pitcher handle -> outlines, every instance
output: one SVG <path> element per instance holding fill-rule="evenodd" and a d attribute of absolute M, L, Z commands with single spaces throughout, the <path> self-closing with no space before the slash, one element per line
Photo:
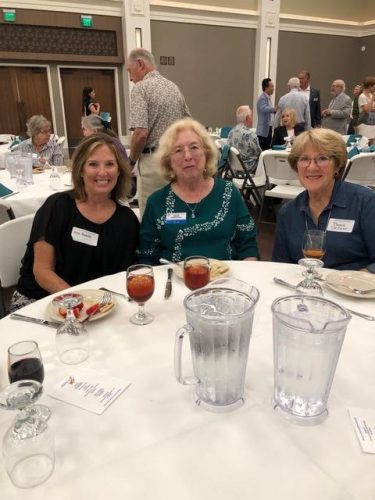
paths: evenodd
<path fill-rule="evenodd" d="M 179 329 L 176 334 L 175 343 L 174 361 L 175 371 L 175 375 L 178 382 L 184 385 L 190 385 L 197 384 L 200 380 L 194 376 L 183 377 L 182 372 L 182 350 L 183 342 L 185 335 L 190 333 L 191 329 L 190 325 L 185 325 Z"/>

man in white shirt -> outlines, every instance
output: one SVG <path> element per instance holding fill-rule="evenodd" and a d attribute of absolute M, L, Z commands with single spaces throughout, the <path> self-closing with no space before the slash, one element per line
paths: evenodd
<path fill-rule="evenodd" d="M 298 77 L 291 77 L 288 82 L 288 86 L 289 92 L 281 97 L 278 103 L 274 126 L 276 127 L 280 125 L 280 119 L 283 112 L 287 108 L 295 110 L 297 117 L 297 123 L 303 125 L 306 131 L 311 128 L 310 109 L 308 99 L 300 91 L 300 83 Z"/>

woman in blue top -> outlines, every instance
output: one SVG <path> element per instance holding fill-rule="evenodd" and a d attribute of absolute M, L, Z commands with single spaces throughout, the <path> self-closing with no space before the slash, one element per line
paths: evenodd
<path fill-rule="evenodd" d="M 152 194 L 148 199 L 146 209 L 142 220 L 140 238 L 139 258 L 143 263 L 157 264 L 161 257 L 173 261 L 179 261 L 191 255 L 201 255 L 222 260 L 256 260 L 259 256 L 256 239 L 255 225 L 238 190 L 232 183 L 213 177 L 216 171 L 217 150 L 203 126 L 193 119 L 183 119 L 172 124 L 161 137 L 157 154 L 164 178 L 170 181 L 168 185 Z"/>
<path fill-rule="evenodd" d="M 326 231 L 326 252 L 323 259 L 325 267 L 346 270 L 372 269 L 375 261 L 375 233 L 374 229 L 375 213 L 375 192 L 369 188 L 340 180 L 347 161 L 346 145 L 341 135 L 331 130 L 315 128 L 303 133 L 296 138 L 288 159 L 292 168 L 297 171 L 300 182 L 306 189 L 299 196 L 282 207 L 279 213 L 276 228 L 276 235 L 273 253 L 273 260 L 278 262 L 297 263 L 302 256 L 302 244 L 304 231 L 308 229 L 318 229 Z"/>

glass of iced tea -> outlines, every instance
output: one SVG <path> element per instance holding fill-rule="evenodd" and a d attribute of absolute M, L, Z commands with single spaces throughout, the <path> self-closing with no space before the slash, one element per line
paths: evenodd
<path fill-rule="evenodd" d="M 152 267 L 147 265 L 138 264 L 129 267 L 127 271 L 126 282 L 128 295 L 133 300 L 138 303 L 138 311 L 130 317 L 130 321 L 134 324 L 139 325 L 145 325 L 151 323 L 154 318 L 151 314 L 145 312 L 144 307 L 145 302 L 150 299 L 154 291 L 154 276 Z"/>
<path fill-rule="evenodd" d="M 201 256 L 192 256 L 185 259 L 184 264 L 184 282 L 187 287 L 191 290 L 195 290 L 204 286 L 210 281 L 210 268 L 209 259 L 205 257 Z"/>
<path fill-rule="evenodd" d="M 326 248 L 326 232 L 322 230 L 309 229 L 304 232 L 304 236 L 303 241 L 302 250 L 305 258 L 313 258 L 317 259 L 322 260 L 325 254 Z"/>

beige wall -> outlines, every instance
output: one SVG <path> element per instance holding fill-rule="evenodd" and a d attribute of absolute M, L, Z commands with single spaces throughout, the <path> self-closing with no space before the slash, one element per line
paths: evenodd
<path fill-rule="evenodd" d="M 239 105 L 249 103 L 253 92 L 253 77 L 255 42 L 255 30 L 250 29 L 197 25 L 167 22 L 151 21 L 151 28 L 153 52 L 158 63 L 160 56 L 175 56 L 175 66 L 169 66 L 159 65 L 159 69 L 162 74 L 176 83 L 182 90 L 193 116 L 207 126 L 216 126 L 231 125 L 235 123 L 235 110 Z"/>
<path fill-rule="evenodd" d="M 257 11 L 258 9 L 258 0 L 207 0 L 168 0 L 172 3 L 176 3 L 177 4 L 181 3 L 201 5 L 205 5 L 236 9 L 252 10 Z M 150 0 L 150 4 L 157 3 Z"/>
<path fill-rule="evenodd" d="M 374 19 L 374 0 L 356 0 L 354 4 L 352 0 L 316 0 L 312 1 L 302 0 L 281 0 L 281 14 L 291 14 L 307 16 L 355 21 L 363 21 L 368 20 L 368 17 L 372 11 L 371 19 Z M 372 6 L 370 12 L 370 4 Z"/>

